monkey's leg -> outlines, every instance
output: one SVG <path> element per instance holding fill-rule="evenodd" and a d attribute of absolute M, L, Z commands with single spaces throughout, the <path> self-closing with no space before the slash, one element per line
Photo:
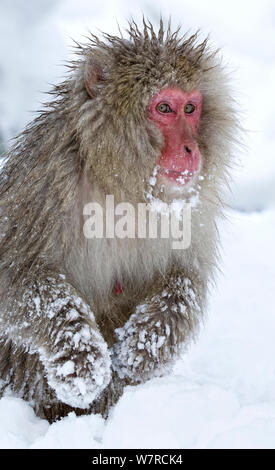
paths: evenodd
<path fill-rule="evenodd" d="M 45 279 L 36 281 L 25 286 L 23 294 L 20 299 L 11 301 L 2 318 L 0 336 L 4 337 L 6 342 L 10 341 L 13 349 L 34 357 L 42 363 L 47 386 L 54 391 L 55 399 L 73 407 L 85 409 L 95 400 L 109 383 L 111 376 L 111 364 L 107 345 L 99 332 L 92 312 L 86 303 L 77 295 L 76 291 L 59 276 L 52 276 Z M 14 366 L 10 379 L 10 385 L 16 391 L 20 391 L 23 385 L 22 381 L 32 374 L 32 370 L 16 370 Z M 21 369 L 28 368 L 29 361 L 25 360 L 20 365 Z M 41 387 L 41 383 L 45 383 L 42 379 L 37 385 L 32 385 Z M 36 400 L 37 394 L 33 392 L 34 400 Z M 2 368 L 6 366 L 2 360 Z M 46 396 L 41 391 L 40 396 Z"/>
<path fill-rule="evenodd" d="M 112 350 L 113 368 L 121 378 L 130 379 L 132 383 L 142 382 L 156 375 L 161 375 L 179 354 L 188 341 L 194 334 L 196 326 L 201 316 L 201 301 L 192 282 L 186 277 L 174 274 L 164 281 L 155 286 L 153 294 L 145 298 L 144 302 L 137 306 L 134 312 L 124 326 L 116 330 L 117 340 Z"/>

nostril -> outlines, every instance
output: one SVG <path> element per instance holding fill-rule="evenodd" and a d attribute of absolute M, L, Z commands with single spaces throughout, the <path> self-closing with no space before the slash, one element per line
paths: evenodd
<path fill-rule="evenodd" d="M 191 149 L 187 146 L 184 146 L 184 148 L 187 153 L 191 153 Z"/>

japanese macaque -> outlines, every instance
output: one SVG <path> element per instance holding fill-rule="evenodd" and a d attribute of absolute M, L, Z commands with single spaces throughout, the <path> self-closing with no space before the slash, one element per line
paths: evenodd
<path fill-rule="evenodd" d="M 87 45 L 78 45 L 78 59 L 71 63 L 68 78 L 53 90 L 54 98 L 17 139 L 7 155 L 0 182 L 1 213 L 0 269 L 0 375 L 3 392 L 7 387 L 32 404 L 37 414 L 52 421 L 74 410 L 77 414 L 100 413 L 107 417 L 109 408 L 117 401 L 126 385 L 140 383 L 167 372 L 196 333 L 206 307 L 206 294 L 217 263 L 217 218 L 221 212 L 224 189 L 236 134 L 236 119 L 225 72 L 216 53 L 210 51 L 207 41 L 199 43 L 196 34 L 188 38 L 165 29 L 161 20 L 158 32 L 145 22 L 141 32 L 132 21 L 127 38 L 105 35 L 101 40 L 93 35 Z M 115 205 L 126 201 L 136 208 L 139 203 L 147 204 L 149 212 L 159 206 L 179 201 L 191 204 L 191 244 L 184 249 L 173 249 L 171 237 L 107 237 L 86 237 L 83 228 L 88 219 L 86 209 L 92 201 L 104 209 L 106 195 L 112 195 Z"/>

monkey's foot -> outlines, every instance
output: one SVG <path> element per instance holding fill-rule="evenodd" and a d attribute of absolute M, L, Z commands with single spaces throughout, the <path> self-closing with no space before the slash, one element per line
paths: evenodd
<path fill-rule="evenodd" d="M 111 364 L 109 352 L 106 343 L 98 331 L 91 329 L 88 324 L 84 324 L 77 332 L 72 335 L 69 342 L 64 345 L 63 350 L 53 355 L 47 355 L 44 350 L 40 349 L 40 358 L 46 370 L 48 384 L 55 392 L 58 399 L 62 402 L 73 407 L 84 409 L 88 408 L 91 404 L 101 393 L 109 383 L 111 378 Z"/>
<path fill-rule="evenodd" d="M 167 372 L 167 369 L 171 367 L 177 348 L 171 340 L 171 326 L 166 322 L 167 318 L 162 312 L 151 316 L 144 314 L 146 310 L 146 305 L 137 308 L 136 312 L 132 315 L 124 327 L 117 329 L 116 333 L 118 340 L 112 348 L 112 359 L 113 367 L 120 378 L 129 378 L 133 382 L 141 382 L 155 376 L 160 376 Z"/>

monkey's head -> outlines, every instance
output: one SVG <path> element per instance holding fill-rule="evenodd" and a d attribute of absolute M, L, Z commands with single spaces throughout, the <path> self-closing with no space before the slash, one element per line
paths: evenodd
<path fill-rule="evenodd" d="M 224 176 L 236 121 L 225 74 L 216 53 L 210 52 L 206 41 L 197 44 L 197 34 L 187 38 L 178 36 L 178 31 L 172 34 L 170 28 L 165 32 L 161 21 L 158 35 L 154 32 L 153 27 L 144 23 L 144 29 L 141 33 L 134 23 L 130 24 L 129 39 L 105 35 L 104 42 L 93 36 L 89 45 L 80 48 L 85 59 L 79 70 L 78 86 L 82 88 L 83 103 L 80 109 L 78 132 L 81 144 L 81 153 L 86 163 L 87 172 L 98 182 L 107 194 L 114 194 L 120 199 L 143 202 L 149 193 L 165 201 L 190 195 L 194 191 L 212 185 Z"/>

